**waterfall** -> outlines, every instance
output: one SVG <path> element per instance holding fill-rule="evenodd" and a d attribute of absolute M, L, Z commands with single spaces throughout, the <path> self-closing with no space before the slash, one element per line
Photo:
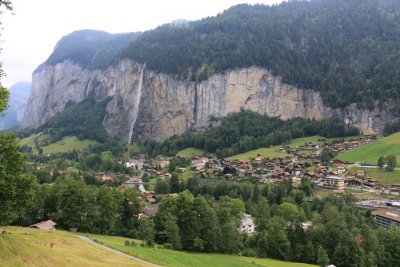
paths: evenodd
<path fill-rule="evenodd" d="M 143 80 L 143 74 L 146 63 L 142 66 L 141 72 L 138 89 L 137 90 L 135 102 L 133 109 L 133 118 L 132 123 L 130 128 L 129 141 L 129 145 L 131 142 L 134 126 L 135 124 L 138 116 L 139 108 L 140 103 L 142 86 Z"/>

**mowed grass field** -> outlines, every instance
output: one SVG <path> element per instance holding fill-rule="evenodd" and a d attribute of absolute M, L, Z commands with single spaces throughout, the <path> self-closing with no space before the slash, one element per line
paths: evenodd
<path fill-rule="evenodd" d="M 184 149 L 177 152 L 176 156 L 185 157 L 200 156 L 205 154 L 206 152 L 206 151 L 196 148 L 191 147 Z"/>
<path fill-rule="evenodd" d="M 76 137 L 74 136 L 70 136 L 72 137 L 65 137 L 61 140 L 52 144 L 43 147 L 43 153 L 46 154 L 60 153 L 65 152 L 69 152 L 75 150 L 82 150 L 86 149 L 89 145 L 93 145 L 98 143 L 96 141 L 88 140 L 80 140 Z"/>
<path fill-rule="evenodd" d="M 347 161 L 352 163 L 359 162 L 365 162 L 373 164 L 377 164 L 377 161 L 380 156 L 395 155 L 400 161 L 400 132 L 396 133 L 381 139 L 375 142 L 361 146 L 350 151 L 342 154 L 336 157 L 344 161 Z"/>
<path fill-rule="evenodd" d="M 283 158 L 288 156 L 289 155 L 285 152 L 280 152 L 279 149 L 282 145 L 276 145 L 278 146 L 274 146 L 267 148 L 261 148 L 249 151 L 241 154 L 235 155 L 230 157 L 230 159 L 245 160 L 249 160 L 252 158 L 256 158 L 258 154 L 266 158 L 267 157 L 272 158 L 276 157 L 280 157 Z M 320 143 L 322 143 L 317 140 L 325 139 L 323 137 L 319 136 L 310 136 L 312 137 L 307 137 L 294 139 L 287 144 L 288 145 L 292 147 L 297 147 L 304 144 L 309 142 Z"/>
<path fill-rule="evenodd" d="M 66 266 L 134 266 L 138 267 L 153 266 L 149 264 L 144 264 L 122 256 L 110 252 L 81 240 L 73 234 L 66 232 L 57 230 L 53 232 L 49 231 L 18 227 L 0 227 L 0 267 L 7 266 L 13 267 L 18 266 L 55 266 L 59 267 Z M 2 230 L 8 232 L 7 234 L 1 234 Z"/>
<path fill-rule="evenodd" d="M 65 137 L 61 140 L 57 142 L 42 147 L 44 154 L 48 154 L 59 153 L 69 152 L 75 150 L 82 150 L 86 149 L 89 145 L 93 145 L 98 143 L 96 141 L 88 140 L 80 140 L 74 136 L 68 136 L 70 137 Z M 47 140 L 48 136 L 40 133 L 20 140 L 20 146 L 26 145 L 32 147 L 35 154 L 39 152 L 35 149 L 35 145 L 34 141 L 36 137 L 40 145 L 46 138 Z"/>
<path fill-rule="evenodd" d="M 132 241 L 133 240 L 121 237 L 94 235 L 90 234 L 89 237 L 97 240 L 107 246 L 147 261 L 166 266 L 183 267 L 208 267 L 212 266 L 225 267 L 249 267 L 253 266 L 280 267 L 284 266 L 287 267 L 309 267 L 314 265 L 299 263 L 294 263 L 268 259 L 264 259 L 216 254 L 212 254 L 190 253 L 164 249 L 154 248 L 139 247 L 140 241 L 135 240 L 137 244 L 136 246 L 126 246 L 125 243 L 126 240 Z"/>
<path fill-rule="evenodd" d="M 34 141 L 36 137 L 39 143 L 39 144 L 48 138 L 48 135 L 41 133 L 37 133 L 39 134 L 32 135 L 28 137 L 24 138 L 20 140 L 20 146 L 22 146 L 26 145 L 31 147 L 34 148 L 35 146 Z"/>
<path fill-rule="evenodd" d="M 398 169 L 397 169 L 393 171 L 387 171 L 386 169 L 372 168 L 358 168 L 354 167 L 349 169 L 349 171 L 364 170 L 365 172 L 365 176 L 370 177 L 377 181 L 381 184 L 385 186 L 393 184 L 397 184 L 400 183 L 400 170 Z"/>

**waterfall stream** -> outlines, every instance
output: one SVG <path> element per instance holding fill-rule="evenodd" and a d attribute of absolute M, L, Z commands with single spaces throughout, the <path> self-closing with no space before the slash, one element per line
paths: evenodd
<path fill-rule="evenodd" d="M 130 128 L 129 141 L 129 145 L 131 142 L 132 136 L 134 127 L 138 116 L 141 94 L 143 79 L 143 77 L 144 69 L 146 65 L 145 63 L 142 67 L 141 72 L 139 83 L 139 84 L 136 95 L 135 104 L 133 108 L 133 118 L 132 123 Z"/>

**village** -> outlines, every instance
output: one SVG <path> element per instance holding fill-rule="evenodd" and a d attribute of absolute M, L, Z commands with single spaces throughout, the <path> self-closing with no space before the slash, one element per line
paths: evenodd
<path fill-rule="evenodd" d="M 398 195 L 400 191 L 400 185 L 395 184 L 387 187 L 379 183 L 372 177 L 367 175 L 367 170 L 377 166 L 364 163 L 349 163 L 335 158 L 326 163 L 321 160 L 321 153 L 324 148 L 330 148 L 336 155 L 375 141 L 377 136 L 362 136 L 357 138 L 336 140 L 329 144 L 325 144 L 314 142 L 305 143 L 297 147 L 292 147 L 285 145 L 280 146 L 279 151 L 283 157 L 268 158 L 259 154 L 250 160 L 224 159 L 218 159 L 208 156 L 177 157 L 173 158 L 160 155 L 154 158 L 147 158 L 145 154 L 138 154 L 125 162 L 125 167 L 136 169 L 139 175 L 127 176 L 125 181 L 120 186 L 121 190 L 131 187 L 137 187 L 142 194 L 141 199 L 145 204 L 139 217 L 146 218 L 154 216 L 158 210 L 157 202 L 163 197 L 177 197 L 179 193 L 163 194 L 158 194 L 154 189 L 157 180 L 169 179 L 175 171 L 181 182 L 187 178 L 193 176 L 200 177 L 200 183 L 244 183 L 248 182 L 262 184 L 272 183 L 277 184 L 291 181 L 293 188 L 299 188 L 302 179 L 307 178 L 311 180 L 315 191 L 338 194 L 343 194 L 347 189 L 355 194 L 360 191 L 378 194 L 384 192 Z M 255 229 L 253 218 L 248 214 L 244 214 L 240 228 L 243 232 L 250 233 Z M 119 174 L 103 173 L 98 173 L 98 179 L 105 181 L 115 179 Z"/>

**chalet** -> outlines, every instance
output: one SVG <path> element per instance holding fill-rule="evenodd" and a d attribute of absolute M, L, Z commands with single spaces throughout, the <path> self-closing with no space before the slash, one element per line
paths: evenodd
<path fill-rule="evenodd" d="M 357 172 L 357 177 L 364 177 L 365 175 L 365 171 L 363 170 L 357 170 L 356 174 Z"/>
<path fill-rule="evenodd" d="M 160 167 L 161 168 L 165 168 L 169 166 L 170 164 L 170 159 L 165 157 L 159 156 L 157 157 L 156 158 L 156 165 Z"/>
<path fill-rule="evenodd" d="M 339 167 L 344 167 L 345 169 L 346 163 L 344 161 L 337 159 L 336 159 L 332 162 L 334 166 Z"/>
<path fill-rule="evenodd" d="M 400 184 L 394 184 L 390 186 L 390 191 L 391 193 L 400 194 Z"/>
<path fill-rule="evenodd" d="M 338 166 L 337 169 L 337 173 L 340 174 L 341 174 L 346 172 L 346 168 L 343 166 Z"/>
<path fill-rule="evenodd" d="M 145 206 L 142 210 L 142 212 L 138 214 L 138 218 L 141 219 L 143 218 L 144 219 L 150 218 L 154 216 L 158 213 L 159 209 L 159 205 L 157 204 L 152 204 Z"/>
<path fill-rule="evenodd" d="M 125 162 L 125 167 L 130 168 L 135 168 L 139 170 L 142 170 L 143 169 L 144 163 L 143 161 L 139 160 L 132 159 L 132 160 Z"/>
<path fill-rule="evenodd" d="M 255 232 L 255 225 L 254 220 L 251 215 L 247 214 L 243 214 L 243 217 L 241 221 L 240 222 L 239 230 L 244 233 L 248 233 L 247 234 Z"/>
<path fill-rule="evenodd" d="M 345 176 L 349 179 L 353 179 L 356 178 L 356 174 L 358 173 L 355 172 L 348 172 L 347 176 Z"/>
<path fill-rule="evenodd" d="M 210 160 L 206 157 L 196 157 L 192 160 L 191 164 L 192 166 L 197 167 L 205 167 L 205 166 Z"/>
<path fill-rule="evenodd" d="M 35 228 L 45 230 L 55 230 L 55 225 L 57 225 L 56 223 L 51 220 L 46 220 L 48 221 L 43 221 L 39 223 L 28 226 L 31 228 Z"/>
<path fill-rule="evenodd" d="M 357 178 L 352 178 L 354 179 L 348 179 L 347 184 L 349 186 L 354 186 L 359 187 L 363 185 L 363 181 L 362 180 Z"/>

